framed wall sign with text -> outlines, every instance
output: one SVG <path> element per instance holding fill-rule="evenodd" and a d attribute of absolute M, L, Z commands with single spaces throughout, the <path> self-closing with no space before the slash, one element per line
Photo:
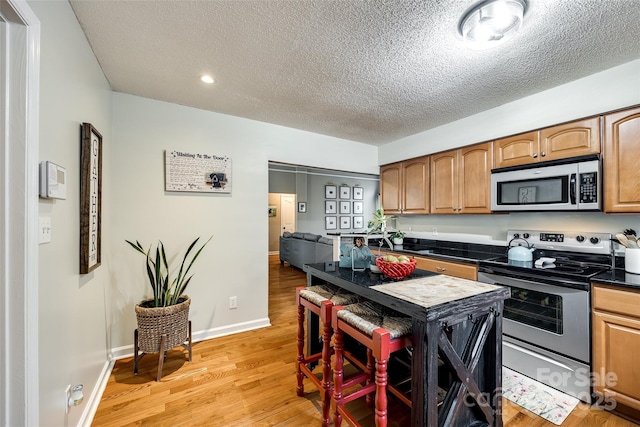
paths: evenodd
<path fill-rule="evenodd" d="M 101 198 L 102 176 L 102 135 L 89 123 L 83 123 L 81 129 L 81 156 L 80 179 L 80 274 L 86 274 L 92 271 L 101 264 Z"/>

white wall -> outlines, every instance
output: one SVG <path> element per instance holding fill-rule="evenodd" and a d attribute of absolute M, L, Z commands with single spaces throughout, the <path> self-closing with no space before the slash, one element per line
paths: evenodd
<path fill-rule="evenodd" d="M 383 145 L 379 151 L 379 161 L 380 165 L 455 148 L 544 127 L 625 107 L 640 104 L 640 59 L 628 63 L 522 99 L 506 104 L 454 122 Z"/>
<path fill-rule="evenodd" d="M 195 266 L 195 276 L 187 292 L 192 297 L 191 316 L 195 339 L 201 339 L 268 324 L 268 271 L 267 264 L 268 242 L 268 161 L 274 161 L 377 174 L 377 147 L 341 140 L 301 131 L 123 94 L 115 93 L 113 99 L 112 183 L 113 227 L 110 231 L 110 279 L 108 298 L 114 305 L 108 321 L 109 340 L 120 355 L 130 353 L 135 325 L 134 304 L 149 294 L 143 258 L 125 244 L 125 239 L 135 239 L 147 246 L 161 238 L 170 254 L 184 250 L 187 243 L 197 236 L 215 236 Z M 230 156 L 232 160 L 232 195 L 164 192 L 164 151 L 176 148 L 189 152 Z M 229 296 L 237 296 L 238 309 L 228 310 Z"/>
<path fill-rule="evenodd" d="M 112 209 L 109 153 L 113 142 L 111 134 L 111 90 L 67 1 L 34 1 L 29 3 L 41 23 L 40 160 L 51 160 L 67 169 L 67 200 L 40 200 L 39 207 L 40 215 L 52 217 L 52 242 L 39 245 L 39 313 L 40 421 L 42 426 L 77 425 L 107 361 L 108 345 L 105 339 L 105 321 L 106 315 L 105 284 L 109 282 L 109 257 L 103 252 L 102 265 L 89 275 L 79 275 L 79 182 L 80 126 L 83 121 L 90 122 L 102 133 L 104 145 L 103 172 L 103 251 L 110 246 L 110 213 Z M 85 402 L 65 416 L 64 391 L 67 385 L 80 383 L 85 385 Z"/>

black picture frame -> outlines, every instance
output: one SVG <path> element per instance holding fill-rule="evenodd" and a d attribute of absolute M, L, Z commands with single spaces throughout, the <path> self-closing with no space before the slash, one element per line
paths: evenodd
<path fill-rule="evenodd" d="M 301 213 L 306 213 L 307 211 L 307 207 L 306 202 L 298 202 L 298 212 Z"/>
<path fill-rule="evenodd" d="M 326 200 L 325 203 L 325 214 L 336 214 L 337 212 L 337 201 L 335 200 Z"/>
<path fill-rule="evenodd" d="M 353 188 L 353 199 L 356 200 L 363 200 L 364 198 L 364 189 L 363 187 L 355 186 Z"/>
<path fill-rule="evenodd" d="M 339 198 L 342 199 L 351 199 L 351 187 L 344 185 L 342 186 L 340 186 Z"/>
<path fill-rule="evenodd" d="M 325 219 L 325 229 L 330 230 L 338 229 L 337 228 L 337 217 L 335 216 L 326 216 Z"/>
<path fill-rule="evenodd" d="M 102 217 L 101 206 L 102 199 L 101 195 L 102 181 L 102 136 L 91 123 L 82 123 L 81 127 L 80 182 L 80 255 L 79 266 L 80 274 L 86 274 L 96 269 L 101 263 L 101 221 Z"/>

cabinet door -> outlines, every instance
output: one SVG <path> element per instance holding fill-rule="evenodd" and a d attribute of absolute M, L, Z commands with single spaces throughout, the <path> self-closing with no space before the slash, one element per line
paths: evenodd
<path fill-rule="evenodd" d="M 552 160 L 572 157 L 596 153 L 600 153 L 600 116 L 543 129 L 540 132 L 540 161 Z"/>
<path fill-rule="evenodd" d="M 416 268 L 434 272 L 441 274 L 472 280 L 477 280 L 477 266 L 473 265 L 439 260 L 431 258 L 415 257 L 416 263 Z"/>
<path fill-rule="evenodd" d="M 429 214 L 429 156 L 423 156 L 423 157 L 412 159 L 402 162 L 403 191 L 402 196 L 403 204 L 401 210 L 403 214 Z"/>
<path fill-rule="evenodd" d="M 604 151 L 603 155 L 604 161 L 604 212 L 609 213 L 617 213 L 622 212 L 635 213 L 640 212 L 640 163 L 638 159 L 640 152 L 640 107 L 611 114 L 604 116 Z"/>
<path fill-rule="evenodd" d="M 539 162 L 539 132 L 535 131 L 497 140 L 494 143 L 494 168 L 500 168 L 505 167 Z"/>
<path fill-rule="evenodd" d="M 603 312 L 593 311 L 593 370 L 595 374 L 594 392 L 612 398 L 617 402 L 633 409 L 640 410 L 640 366 L 637 362 L 637 356 L 640 352 L 640 320 L 634 318 L 609 314 Z"/>
<path fill-rule="evenodd" d="M 385 165 L 380 168 L 380 180 L 381 202 L 382 207 L 387 214 L 401 214 L 402 202 L 401 198 L 402 194 L 401 184 L 402 186 L 402 162 L 392 163 L 394 164 Z"/>
<path fill-rule="evenodd" d="M 491 169 L 493 154 L 492 145 L 490 142 L 459 149 L 458 176 L 459 188 L 458 192 L 459 196 L 458 209 L 458 213 L 491 213 Z"/>
<path fill-rule="evenodd" d="M 458 156 L 459 150 L 453 150 L 451 151 L 438 153 L 431 156 L 431 179 L 430 183 L 431 191 L 431 214 L 448 214 L 457 213 L 459 209 L 458 184 Z"/>

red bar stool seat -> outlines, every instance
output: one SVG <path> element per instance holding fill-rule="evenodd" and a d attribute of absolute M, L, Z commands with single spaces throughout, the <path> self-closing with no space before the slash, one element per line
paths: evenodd
<path fill-rule="evenodd" d="M 333 332 L 331 325 L 331 310 L 334 305 L 342 305 L 355 303 L 359 300 L 358 296 L 335 286 L 329 284 L 307 287 L 300 287 L 296 289 L 296 299 L 298 311 L 297 352 L 296 368 L 297 386 L 296 390 L 298 396 L 304 396 L 304 388 L 303 381 L 304 377 L 309 378 L 320 391 L 322 400 L 322 425 L 327 426 L 331 424 L 329 415 L 331 394 L 333 389 L 331 371 L 331 355 L 333 351 L 331 344 Z M 304 355 L 304 345 L 305 333 L 304 328 L 305 308 L 317 315 L 322 323 L 322 351 L 314 354 Z M 322 372 L 322 377 L 318 378 L 309 366 L 321 360 Z"/>
<path fill-rule="evenodd" d="M 334 425 L 340 427 L 343 418 L 356 427 L 360 425 L 344 405 L 358 398 L 365 397 L 370 405 L 375 394 L 375 426 L 380 427 L 387 427 L 387 391 L 391 392 L 410 407 L 412 403 L 403 393 L 388 385 L 387 367 L 391 354 L 412 345 L 412 323 L 411 318 L 371 302 L 364 302 L 343 306 L 334 306 L 332 310 L 332 327 L 334 331 L 334 371 L 333 392 L 331 400 L 331 409 L 334 414 Z M 349 335 L 367 348 L 368 362 L 363 372 L 348 379 L 344 379 L 344 334 Z M 373 367 L 375 359 L 375 372 Z"/>

